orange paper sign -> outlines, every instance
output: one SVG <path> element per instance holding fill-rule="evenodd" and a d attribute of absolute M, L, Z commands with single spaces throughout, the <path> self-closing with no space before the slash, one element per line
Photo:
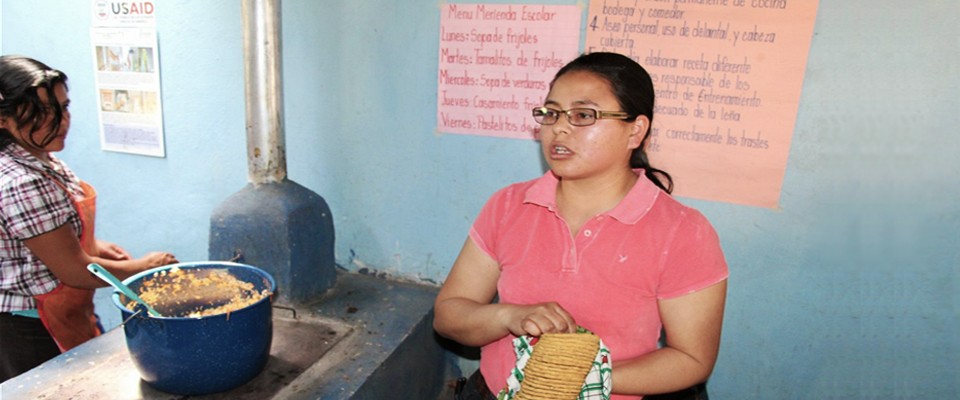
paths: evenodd
<path fill-rule="evenodd" d="M 536 125 L 530 114 L 532 108 L 540 106 L 548 90 L 549 83 L 556 71 L 579 54 L 581 8 L 573 6 L 465 4 L 443 4 L 441 8 L 438 100 L 437 117 L 438 131 L 451 133 L 472 134 L 525 139 L 532 139 Z"/>
<path fill-rule="evenodd" d="M 584 52 L 611 51 L 630 56 L 646 68 L 652 76 L 657 95 L 650 152 L 651 162 L 674 176 L 677 195 L 766 207 L 777 207 L 791 141 L 818 1 L 756 0 L 593 0 L 589 8 Z"/>

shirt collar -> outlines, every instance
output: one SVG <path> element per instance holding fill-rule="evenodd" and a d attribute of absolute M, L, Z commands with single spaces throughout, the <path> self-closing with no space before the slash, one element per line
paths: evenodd
<path fill-rule="evenodd" d="M 633 169 L 634 173 L 639 176 L 635 184 L 620 203 L 606 214 L 625 224 L 635 224 L 648 212 L 661 192 L 659 188 L 645 176 L 643 169 Z M 534 182 L 525 193 L 524 203 L 529 203 L 544 207 L 551 211 L 556 213 L 556 190 L 559 180 L 551 170 Z"/>
<path fill-rule="evenodd" d="M 6 153 L 15 161 L 20 164 L 34 169 L 38 171 L 42 171 L 51 170 L 57 173 L 62 173 L 63 167 L 58 159 L 51 154 L 49 155 L 50 161 L 50 165 L 45 164 L 21 146 L 15 142 L 11 142 L 1 151 Z"/>

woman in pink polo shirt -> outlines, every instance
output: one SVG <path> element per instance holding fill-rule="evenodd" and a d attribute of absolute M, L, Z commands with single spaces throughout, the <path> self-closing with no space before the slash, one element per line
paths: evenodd
<path fill-rule="evenodd" d="M 481 347 L 480 370 L 468 380 L 460 398 L 492 399 L 504 386 L 516 359 L 512 343 L 517 336 L 559 332 L 574 332 L 579 325 L 599 335 L 611 351 L 613 399 L 638 399 L 645 396 L 686 390 L 684 398 L 705 399 L 702 383 L 710 376 L 718 353 L 726 292 L 727 266 L 714 229 L 702 214 L 670 197 L 673 183 L 669 174 L 650 165 L 645 149 L 653 116 L 654 90 L 650 75 L 632 59 L 615 53 L 590 53 L 576 59 L 557 72 L 543 106 L 533 109 L 533 118 L 542 125 L 540 144 L 550 170 L 540 178 L 507 186 L 493 195 L 482 209 L 436 301 L 434 326 L 438 333 L 465 345 Z M 661 347 L 661 331 L 666 334 Z"/>

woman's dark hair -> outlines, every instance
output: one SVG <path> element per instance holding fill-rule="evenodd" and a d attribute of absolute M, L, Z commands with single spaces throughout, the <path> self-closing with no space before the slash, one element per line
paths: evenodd
<path fill-rule="evenodd" d="M 590 72 L 608 81 L 614 94 L 617 99 L 622 110 L 631 116 L 627 121 L 635 121 L 638 116 L 645 115 L 650 121 L 651 126 L 647 126 L 640 146 L 633 150 L 630 161 L 631 168 L 643 168 L 648 179 L 668 193 L 672 193 L 673 183 L 671 176 L 667 172 L 653 167 L 650 163 L 645 149 L 651 132 L 655 94 L 651 77 L 645 69 L 635 61 L 621 54 L 605 52 L 597 52 L 581 55 L 560 69 L 555 76 L 551 85 L 562 75 L 575 71 Z"/>
<path fill-rule="evenodd" d="M 13 119 L 20 130 L 26 128 L 30 132 L 35 131 L 42 126 L 49 113 L 53 113 L 52 128 L 48 134 L 37 143 L 30 137 L 31 145 L 42 148 L 55 139 L 65 112 L 54 94 L 54 88 L 58 83 L 66 86 L 67 76 L 63 72 L 53 69 L 39 61 L 26 57 L 14 55 L 0 56 L 0 117 L 8 117 Z M 6 147 L 15 139 L 8 130 L 0 128 L 0 150 Z M 38 93 L 38 88 L 45 88 L 47 93 L 47 103 L 42 103 Z"/>

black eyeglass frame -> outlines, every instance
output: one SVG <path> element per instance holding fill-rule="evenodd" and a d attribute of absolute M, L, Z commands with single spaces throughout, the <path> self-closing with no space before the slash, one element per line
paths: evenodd
<path fill-rule="evenodd" d="M 628 113 L 620 111 L 604 111 L 591 108 L 573 108 L 566 110 L 559 110 L 554 108 L 541 106 L 533 108 L 531 112 L 533 117 L 536 122 L 542 125 L 553 125 L 559 122 L 560 114 L 564 114 L 571 125 L 576 126 L 589 126 L 595 124 L 598 119 L 618 119 L 622 120 L 631 118 Z M 588 112 L 593 114 L 593 117 L 589 119 L 590 123 L 575 122 L 580 120 L 572 115 L 578 112 L 584 113 Z M 544 118 L 548 116 L 548 112 L 554 112 L 557 118 L 552 122 L 548 123 L 544 123 Z"/>

